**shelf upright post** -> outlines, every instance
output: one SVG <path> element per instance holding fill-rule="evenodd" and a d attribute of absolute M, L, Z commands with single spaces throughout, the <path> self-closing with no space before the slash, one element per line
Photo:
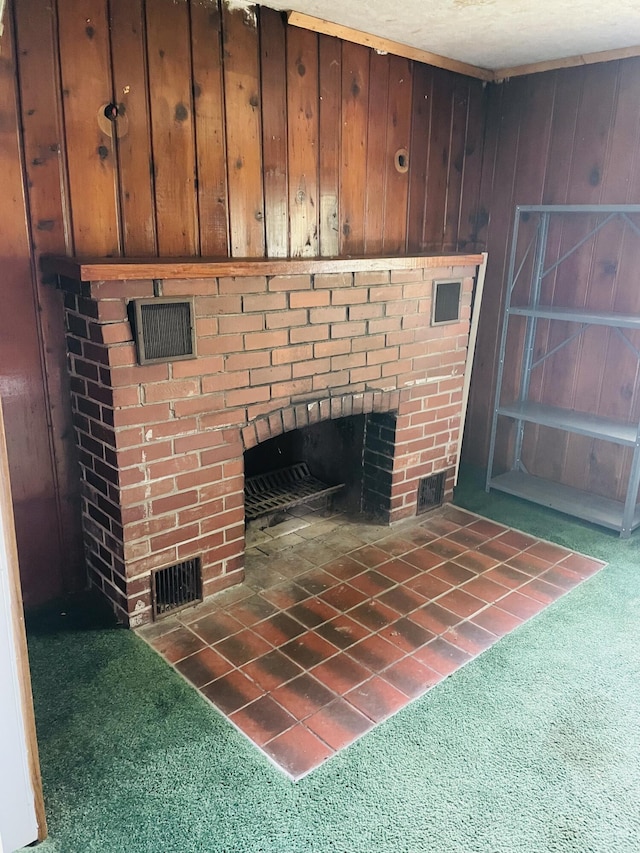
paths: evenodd
<path fill-rule="evenodd" d="M 529 298 L 529 305 L 535 310 L 540 306 L 540 296 L 547 245 L 549 225 L 549 213 L 545 211 L 540 213 L 538 225 L 537 239 Z M 520 379 L 519 400 L 520 404 L 527 399 L 530 386 L 531 373 L 534 356 L 535 339 L 537 327 L 537 318 L 535 314 L 527 317 L 522 369 Z M 512 470 L 520 469 L 524 429 L 524 421 L 518 419 L 512 466 Z"/>
<path fill-rule="evenodd" d="M 631 533 L 635 515 L 638 495 L 638 491 L 640 487 L 640 434 L 637 434 L 633 454 L 626 496 L 624 504 L 621 530 L 620 534 L 621 538 L 628 538 Z"/>
<path fill-rule="evenodd" d="M 506 345 L 510 308 L 512 292 L 515 285 L 515 269 L 521 206 L 516 206 L 514 216 L 512 235 L 512 241 L 509 264 L 505 305 L 500 344 L 493 413 L 485 488 L 486 492 L 490 492 L 490 486 L 493 475 L 493 470 L 498 414 L 503 376 Z"/>

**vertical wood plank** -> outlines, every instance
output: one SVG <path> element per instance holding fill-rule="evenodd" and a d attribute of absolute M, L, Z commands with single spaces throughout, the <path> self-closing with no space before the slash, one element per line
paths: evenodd
<path fill-rule="evenodd" d="M 159 255 L 199 255 L 199 241 L 197 201 L 195 184 L 196 170 L 192 95 L 190 37 L 188 8 L 186 0 L 146 0 L 148 66 L 152 142 Z"/>
<path fill-rule="evenodd" d="M 593 66 L 584 70 L 582 94 L 576 129 L 576 142 L 571 167 L 570 199 L 579 203 L 598 203 L 601 199 L 603 169 L 609 142 L 612 105 L 615 101 L 617 72 L 616 63 L 609 63 L 600 68 Z M 583 404 L 588 412 L 596 402 L 592 388 L 597 386 L 602 363 L 601 346 L 606 346 L 606 329 L 591 329 L 589 336 L 578 339 L 574 359 L 569 365 L 563 390 L 563 405 L 580 408 Z M 597 240 L 593 239 L 565 261 L 559 267 L 555 298 L 566 298 L 571 305 L 580 307 L 588 304 L 590 279 L 593 271 Z M 561 476 L 562 481 L 580 488 L 585 486 L 589 464 L 589 440 L 581 436 L 567 435 L 565 439 L 565 453 Z M 594 222 L 590 217 L 568 217 L 563 226 L 563 241 L 565 250 L 573 245 Z M 547 387 L 553 384 L 557 388 L 556 377 L 547 372 Z M 540 457 L 544 457 L 545 444 L 541 449 Z"/>
<path fill-rule="evenodd" d="M 221 19 L 218 3 L 214 0 L 204 3 L 200 0 L 190 0 L 195 128 L 196 140 L 198 219 L 200 251 L 203 256 L 228 256 L 229 250 L 224 122 L 222 67 Z"/>
<path fill-rule="evenodd" d="M 468 120 L 469 98 L 469 84 L 466 79 L 457 77 L 453 87 L 450 149 L 447 178 L 446 204 L 444 218 L 443 250 L 447 252 L 454 251 L 458 238 L 460 214 L 460 201 L 462 193 L 465 158 L 466 130 Z"/>
<path fill-rule="evenodd" d="M 150 122 L 148 106 L 148 84 L 146 72 L 146 49 L 144 35 L 144 14 L 141 0 L 110 0 L 111 47 L 115 100 L 120 113 L 113 125 L 116 138 L 120 202 L 122 214 L 122 234 L 124 254 L 130 256 L 157 255 L 154 189 L 151 162 Z"/>
<path fill-rule="evenodd" d="M 629 147 L 629 140 L 636 139 L 640 126 L 640 109 L 636 95 L 640 68 L 637 59 L 626 63 L 617 63 L 616 96 L 612 101 L 613 110 L 609 145 L 603 170 L 601 199 L 605 203 L 611 201 L 632 203 L 636 200 L 640 178 L 640 153 L 635 146 Z M 599 231 L 594 251 L 594 261 L 587 302 L 600 310 L 637 313 L 639 303 L 635 271 L 640 260 L 640 239 L 619 221 Z M 635 406 L 639 360 L 614 330 L 608 330 L 606 345 L 601 352 L 593 403 L 596 412 L 618 420 L 632 422 L 639 414 Z M 589 448 L 590 463 L 585 484 L 587 489 L 624 500 L 629 472 L 630 457 L 628 451 L 607 442 L 594 441 Z M 638 347 L 640 335 L 625 332 Z M 640 217 L 634 217 L 636 225 L 640 225 Z M 627 169 L 621 169 L 619 164 L 625 164 Z"/>
<path fill-rule="evenodd" d="M 472 440 L 463 445 L 468 458 L 481 465 L 486 464 L 494 400 L 498 353 L 505 295 L 503 282 L 506 273 L 507 255 L 513 218 L 513 195 L 519 140 L 519 112 L 514 81 L 507 84 L 491 86 L 489 90 L 487 125 L 488 136 L 481 188 L 481 209 L 487 212 L 487 245 L 489 254 L 486 283 L 478 331 L 478 339 L 470 397 L 470 415 L 467 420 L 466 433 Z"/>
<path fill-rule="evenodd" d="M 30 784 L 37 829 L 37 837 L 40 842 L 47 837 L 47 826 L 43 794 L 28 654 L 27 638 L 25 629 L 24 604 L 19 573 L 19 566 L 6 439 L 2 401 L 0 397 L 0 509 L 1 549 L 6 567 L 4 584 L 8 587 L 8 598 L 3 590 L 3 626 L 12 623 L 8 647 L 14 651 L 9 654 L 9 667 L 11 671 L 11 656 L 15 663 L 16 679 L 3 677 L 3 690 L 13 691 L 20 708 L 17 715 L 21 723 L 8 728 L 11 715 L 3 721 L 5 734 L 12 731 L 14 735 L 24 732 L 25 747 L 23 757 Z M 12 759 L 10 769 L 13 777 L 21 772 Z M 3 646 L 7 648 L 7 637 Z M 18 779 L 12 778 L 13 785 Z M 6 673 L 6 663 L 2 669 Z"/>
<path fill-rule="evenodd" d="M 484 151 L 485 117 L 487 106 L 486 90 L 481 81 L 469 80 L 469 102 L 465 134 L 464 153 L 464 171 L 461 191 L 459 225 L 455 250 L 460 251 L 479 251 L 483 245 L 482 231 L 486 224 L 486 212 L 481 210 L 480 192 Z"/>
<path fill-rule="evenodd" d="M 343 122 L 341 140 L 340 209 L 341 253 L 352 254 L 364 251 L 365 239 L 365 219 L 364 204 L 366 196 L 367 121 L 369 80 L 369 50 L 365 47 L 345 42 L 343 46 L 342 84 Z"/>
<path fill-rule="evenodd" d="M 226 4 L 223 8 L 223 29 L 226 139 L 228 166 L 229 206 L 232 256 L 260 257 L 264 255 L 265 247 L 262 174 L 259 59 L 257 23 L 253 9 L 231 11 Z"/>
<path fill-rule="evenodd" d="M 582 76 L 577 69 L 556 75 L 556 90 L 552 116 L 552 124 L 548 160 L 543 187 L 543 203 L 567 203 L 569 195 L 572 157 L 576 147 L 576 129 L 582 93 Z M 561 404 L 575 357 L 575 345 L 571 344 L 567 350 L 551 358 L 542 367 L 539 383 L 540 398 Z M 537 429 L 536 436 L 538 446 L 546 447 L 546 453 L 539 454 L 536 463 L 541 475 L 547 473 L 557 477 L 563 469 L 567 435 L 559 436 L 546 430 Z M 563 221 L 555 220 L 550 231 L 546 263 L 551 263 L 558 259 L 566 245 Z M 546 326 L 540 339 L 541 351 L 548 351 L 572 332 L 569 324 L 553 323 Z M 552 304 L 556 298 L 562 299 L 562 294 L 556 295 L 556 285 L 559 272 L 547 276 L 542 285 L 542 299 Z"/>
<path fill-rule="evenodd" d="M 289 199 L 291 256 L 316 256 L 318 251 L 318 39 L 314 33 L 294 27 L 289 30 L 287 38 L 287 79 L 288 135 Z"/>
<path fill-rule="evenodd" d="M 407 208 L 409 188 L 409 170 L 403 172 L 396 169 L 396 152 L 406 149 L 410 158 L 411 113 L 412 99 L 412 62 L 401 57 L 391 56 L 389 67 L 389 82 L 388 111 L 385 168 L 386 175 L 384 236 L 382 246 L 383 253 L 396 254 L 405 250 L 407 231 Z"/>
<path fill-rule="evenodd" d="M 289 228 L 287 140 L 287 105 L 286 34 L 285 27 L 281 14 L 263 6 L 260 10 L 261 47 L 262 133 L 266 251 L 268 257 L 287 257 L 289 253 Z"/>
<path fill-rule="evenodd" d="M 386 162 L 387 152 L 389 81 L 389 56 L 376 54 L 373 50 L 370 54 L 368 120 L 367 131 L 365 229 L 365 251 L 369 254 L 381 254 L 385 235 L 385 209 L 390 199 L 386 192 L 387 176 Z"/>
<path fill-rule="evenodd" d="M 13 5 L 16 25 L 16 37 L 20 45 L 19 64 L 25 170 L 28 178 L 35 251 L 74 254 L 68 200 L 67 181 L 57 44 L 55 8 L 48 0 L 23 0 Z"/>
<path fill-rule="evenodd" d="M 414 71 L 414 79 L 412 109 L 412 123 L 410 151 L 407 247 L 409 252 L 420 252 L 424 250 L 424 226 L 426 213 L 428 164 L 431 138 L 431 115 L 433 75 L 432 68 L 422 64 L 416 64 Z"/>
<path fill-rule="evenodd" d="M 337 38 L 319 35 L 319 188 L 320 207 L 319 218 L 319 250 L 321 256 L 336 256 L 339 252 L 340 241 L 339 222 L 339 185 L 342 119 L 342 44 Z"/>
<path fill-rule="evenodd" d="M 99 119 L 102 107 L 112 101 L 108 19 L 104 0 L 64 0 L 59 6 L 59 44 L 63 85 L 66 146 L 69 168 L 70 201 L 73 212 L 74 245 L 76 253 L 108 256 L 121 254 L 117 182 L 112 127 L 101 130 Z"/>
<path fill-rule="evenodd" d="M 55 9 L 47 0 L 25 0 L 13 6 L 19 52 L 20 103 L 23 134 L 22 139 L 28 194 L 33 257 L 34 295 L 37 302 L 37 331 L 41 337 L 41 346 L 45 401 L 50 420 L 50 442 L 58 523 L 61 545 L 61 555 L 52 554 L 52 561 L 59 559 L 61 566 L 61 580 L 65 590 L 72 591 L 82 586 L 84 573 L 79 511 L 80 487 L 74 442 L 65 338 L 63 301 L 61 292 L 39 281 L 37 273 L 39 256 L 44 253 L 72 253 L 70 214 L 68 206 L 67 178 L 62 129 L 62 110 L 58 63 Z"/>
<path fill-rule="evenodd" d="M 536 81 L 532 78 L 527 79 L 520 88 L 518 96 L 520 104 L 518 166 L 514 188 L 513 204 L 541 203 L 542 190 L 547 164 L 551 133 L 551 117 L 555 96 L 555 77 L 547 74 L 544 80 Z M 523 444 L 523 457 L 533 472 L 539 432 L 537 427 L 530 425 L 525 430 L 525 438 Z M 524 257 L 526 246 L 534 236 L 533 227 L 537 222 L 523 221 L 520 228 L 521 237 L 518 252 L 520 258 Z M 531 376 L 530 398 L 539 401 L 543 369 L 536 369 Z M 536 341 L 536 353 L 544 351 L 549 324 L 539 323 Z M 531 260 L 526 264 L 521 275 L 523 281 L 530 282 L 532 273 L 532 255 Z M 524 346 L 524 324 L 519 338 L 512 338 L 516 352 Z M 517 286 L 515 294 L 523 301 L 529 298 L 529 292 L 521 293 Z"/>
<path fill-rule="evenodd" d="M 423 242 L 426 251 L 442 251 L 444 235 L 448 172 L 449 168 L 453 95 L 455 76 L 441 69 L 434 69 L 431 120 L 430 150 L 427 171 L 427 204 Z"/>
<path fill-rule="evenodd" d="M 0 313 L 0 395 L 3 400 L 8 455 L 12 484 L 12 494 L 25 605 L 35 606 L 63 593 L 62 550 L 48 411 L 42 367 L 42 344 L 39 333 L 37 308 L 22 174 L 11 15 L 6 15 L 0 64 L 0 172 L 4 178 L 0 196 L 0 221 L 2 225 L 2 274 L 0 278 L 0 293 L 3 309 Z"/>

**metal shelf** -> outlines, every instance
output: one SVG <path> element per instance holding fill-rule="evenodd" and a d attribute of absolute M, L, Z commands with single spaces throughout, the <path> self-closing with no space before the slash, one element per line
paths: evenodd
<path fill-rule="evenodd" d="M 622 537 L 628 537 L 640 524 L 640 508 L 637 501 L 640 484 L 640 424 L 621 422 L 595 414 L 546 405 L 530 400 L 532 375 L 547 359 L 578 338 L 582 338 L 584 347 L 590 345 L 589 326 L 602 326 L 614 329 L 640 362 L 640 349 L 623 330 L 640 330 L 640 316 L 552 304 L 540 305 L 544 279 L 611 222 L 622 223 L 635 237 L 640 237 L 640 205 L 576 206 L 516 206 L 510 253 L 505 311 L 501 338 L 496 393 L 489 449 L 486 490 L 496 489 L 618 531 Z M 525 424 L 536 424 L 633 448 L 624 501 L 608 499 L 526 473 Z M 584 233 L 559 257 L 547 260 L 547 246 L 551 216 L 556 215 L 589 215 L 584 221 Z M 501 401 L 509 322 L 513 316 L 524 318 L 526 322 L 520 325 L 520 351 L 517 357 L 521 360 L 517 390 L 510 392 L 511 402 L 505 403 Z M 511 418 L 516 426 L 509 452 L 508 472 L 494 477 L 498 420 L 501 416 Z M 574 328 L 562 330 L 561 339 L 544 352 L 537 352 L 537 330 L 539 320 L 558 321 L 574 324 Z M 530 275 L 526 305 L 511 303 L 519 276 L 525 271 Z M 538 217 L 535 230 L 528 245 L 519 236 L 520 222 L 533 216 Z M 556 286 L 558 297 L 562 303 L 561 287 Z"/>
<path fill-rule="evenodd" d="M 625 446 L 635 446 L 638 439 L 638 425 L 620 422 L 587 413 L 525 401 L 499 406 L 497 410 L 498 414 L 518 420 L 576 433 L 608 441 Z"/>
<path fill-rule="evenodd" d="M 507 311 L 512 315 L 571 322 L 587 325 L 599 325 L 623 328 L 640 329 L 640 316 L 625 315 L 606 312 L 598 312 L 585 309 L 577 309 L 565 307 L 543 306 L 510 306 Z"/>
<path fill-rule="evenodd" d="M 623 523 L 624 505 L 623 503 L 589 493 L 564 485 L 516 471 L 510 471 L 490 479 L 490 488 L 504 492 L 616 531 L 621 531 Z M 636 507 L 629 532 L 640 526 L 640 507 Z"/>

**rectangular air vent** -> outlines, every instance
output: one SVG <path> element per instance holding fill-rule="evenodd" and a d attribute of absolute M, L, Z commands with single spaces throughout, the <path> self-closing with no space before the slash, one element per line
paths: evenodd
<path fill-rule="evenodd" d="M 151 580 L 153 615 L 154 619 L 167 615 L 188 605 L 202 600 L 202 582 L 200 557 L 164 568 L 152 571 Z"/>
<path fill-rule="evenodd" d="M 425 478 L 423 478 L 419 481 L 417 502 L 417 514 L 421 514 L 439 506 L 442 504 L 445 481 L 445 471 Z"/>
<path fill-rule="evenodd" d="M 187 299 L 167 298 L 136 299 L 133 303 L 135 315 L 134 320 L 135 335 L 139 364 L 196 358 L 193 313 L 193 302 Z"/>
<path fill-rule="evenodd" d="M 460 312 L 461 281 L 439 281 L 434 283 L 433 296 L 432 325 L 456 322 L 459 320 Z"/>

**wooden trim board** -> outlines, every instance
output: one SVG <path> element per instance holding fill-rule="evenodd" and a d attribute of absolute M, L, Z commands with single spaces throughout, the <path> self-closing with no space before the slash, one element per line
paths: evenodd
<path fill-rule="evenodd" d="M 613 61 L 640 56 L 640 45 L 572 56 L 553 60 L 549 60 L 530 64 L 494 70 L 493 82 L 500 82 L 511 77 L 520 76 L 554 70 L 593 64 L 603 62 Z"/>
<path fill-rule="evenodd" d="M 30 675 L 19 572 L 17 546 L 14 529 L 14 517 L 9 475 L 6 439 L 1 399 L 0 402 L 0 511 L 3 521 L 5 546 L 9 573 L 9 590 L 13 630 L 21 697 L 22 713 L 28 754 L 27 758 L 34 798 L 35 815 L 38 827 L 38 840 L 42 841 L 47 835 L 47 827 L 44 804 Z"/>
<path fill-rule="evenodd" d="M 446 267 L 477 266 L 482 262 L 482 254 L 421 255 L 396 257 L 297 258 L 289 259 L 272 258 L 244 259 L 154 258 L 131 259 L 119 258 L 75 258 L 52 256 L 42 258 L 41 269 L 46 277 L 59 275 L 79 281 L 157 279 L 182 278 L 213 278 L 225 276 L 263 276 L 397 270 Z"/>
<path fill-rule="evenodd" d="M 493 80 L 493 72 L 489 70 L 423 50 L 398 42 L 298 12 L 292 11 L 287 13 L 288 24 L 339 38 L 346 41 L 363 45 L 380 52 L 392 54 L 465 75 L 487 81 Z"/>
<path fill-rule="evenodd" d="M 468 405 L 472 370 L 476 347 L 478 327 L 482 302 L 488 258 L 488 252 L 483 252 L 482 261 L 479 267 L 473 302 L 473 311 L 471 319 L 464 376 L 461 423 L 459 433 L 454 482 L 454 486 L 457 485 L 458 479 L 461 455 Z"/>
<path fill-rule="evenodd" d="M 485 81 L 500 83 L 509 78 L 553 70 L 618 60 L 640 56 L 640 45 L 619 48 L 497 69 L 484 68 L 433 53 L 382 37 L 299 12 L 291 11 L 286 14 L 290 25 L 335 37 L 346 41 L 363 45 L 382 53 L 388 53 Z"/>

